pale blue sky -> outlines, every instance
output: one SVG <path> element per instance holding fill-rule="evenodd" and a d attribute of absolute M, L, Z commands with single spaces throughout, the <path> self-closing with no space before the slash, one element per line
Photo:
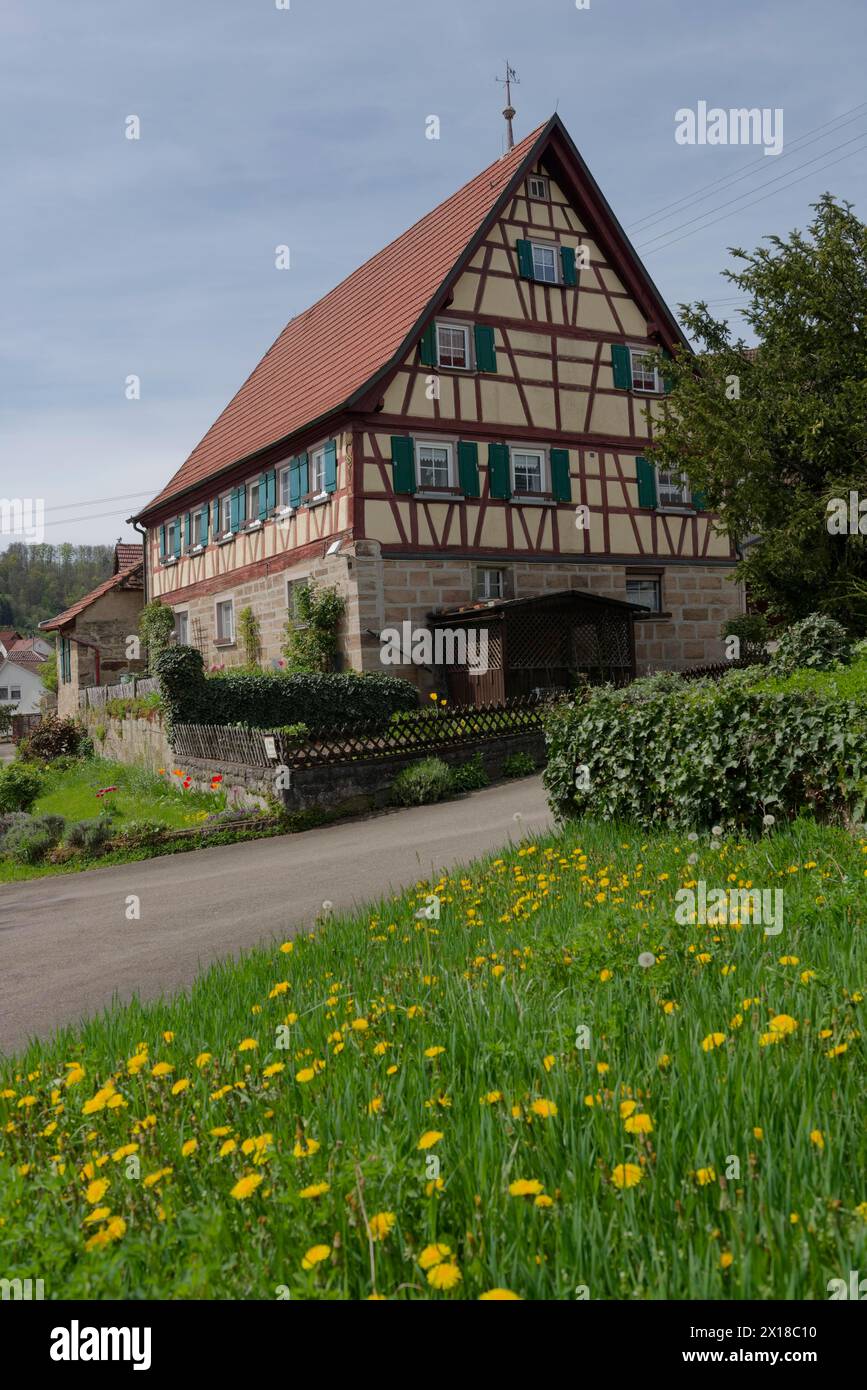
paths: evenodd
<path fill-rule="evenodd" d="M 130 534 L 123 519 L 163 486 L 288 320 L 500 153 L 503 147 L 502 95 L 494 80 L 507 55 L 518 71 L 516 137 L 522 136 L 557 110 L 671 306 L 700 297 L 723 302 L 734 292 L 719 276 L 729 244 L 751 247 L 764 235 L 807 224 L 810 202 L 826 189 L 851 200 L 863 217 L 867 199 L 867 4 L 860 0 L 731 0 L 719 5 L 672 0 L 591 0 L 587 11 L 566 0 L 296 0 L 287 12 L 270 0 L 5 0 L 0 20 L 1 263 L 4 269 L 0 329 L 0 495 L 44 497 L 49 541 L 106 542 Z M 674 140 L 676 110 L 702 101 L 720 107 L 782 107 L 786 153 L 774 159 L 751 147 L 682 146 Z M 749 176 L 646 226 L 640 219 L 742 171 Z M 802 149 L 796 144 L 835 119 L 848 121 Z M 274 247 L 291 246 L 292 270 L 275 270 Z M 141 118 L 141 140 L 124 139 L 124 122 L 131 113 Z M 128 374 L 141 377 L 142 400 L 123 397 Z M 441 140 L 424 139 L 427 115 L 441 118 Z"/>

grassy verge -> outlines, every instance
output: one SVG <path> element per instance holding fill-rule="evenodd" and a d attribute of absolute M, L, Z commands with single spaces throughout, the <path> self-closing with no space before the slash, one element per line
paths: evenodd
<path fill-rule="evenodd" d="M 169 828 L 180 828 L 194 825 L 211 813 L 225 809 L 225 794 L 219 791 L 213 793 L 182 789 L 182 780 L 168 767 L 163 777 L 139 767 L 93 757 L 56 772 L 47 771 L 44 789 L 33 808 L 35 814 L 59 813 L 71 821 L 93 819 L 103 810 L 110 811 L 120 827 L 129 820 L 153 821 Z M 109 786 L 117 789 L 100 797 L 96 794 Z"/>
<path fill-rule="evenodd" d="M 297 1299 L 475 1297 L 503 1288 L 524 1298 L 674 1298 L 827 1298 L 827 1282 L 867 1263 L 867 1144 L 863 1122 L 863 909 L 867 843 L 800 821 L 762 842 L 712 842 L 586 824 L 475 865 L 352 917 L 330 920 L 312 935 L 207 971 L 190 993 L 157 1004 L 116 1009 L 0 1068 L 0 1245 L 5 1275 L 44 1278 L 47 1297 L 275 1297 L 281 1287 Z M 784 930 L 767 937 L 759 925 L 677 925 L 674 893 L 701 878 L 711 885 L 783 888 Z M 414 916 L 432 892 L 440 901 L 438 921 Z"/>

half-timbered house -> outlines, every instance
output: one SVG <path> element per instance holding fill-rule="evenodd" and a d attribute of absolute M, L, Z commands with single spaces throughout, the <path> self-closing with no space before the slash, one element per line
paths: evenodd
<path fill-rule="evenodd" d="M 179 470 L 136 519 L 146 532 L 147 594 L 172 605 L 179 639 L 201 648 L 207 666 L 239 663 L 238 614 L 250 606 L 259 621 L 264 662 L 279 660 L 295 584 L 309 580 L 336 586 L 346 598 L 341 654 L 347 667 L 381 670 L 382 631 L 409 621 L 416 627 L 435 627 L 444 612 L 520 600 L 526 626 L 533 623 L 532 600 L 575 589 L 635 609 L 634 653 L 638 669 L 686 667 L 722 659 L 721 622 L 742 610 L 742 594 L 731 578 L 736 556 L 684 475 L 658 471 L 645 455 L 666 383 L 646 360 L 649 349 L 672 351 L 685 340 L 558 116 L 553 117 L 291 322 Z M 391 668 L 431 687 L 442 673 Z"/>

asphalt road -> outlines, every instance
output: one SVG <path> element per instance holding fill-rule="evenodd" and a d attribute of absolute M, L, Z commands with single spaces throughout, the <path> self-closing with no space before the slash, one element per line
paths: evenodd
<path fill-rule="evenodd" d="M 401 888 L 548 827 L 551 823 L 539 776 L 501 784 L 451 802 L 389 813 L 294 835 L 218 847 L 80 873 L 0 885 L 0 1051 L 15 1052 L 32 1036 L 48 1037 L 56 1028 L 102 1010 L 114 1000 L 149 999 L 188 986 L 205 965 L 276 937 L 282 940 L 312 925 L 326 899 L 340 912 Z M 126 920 L 128 896 L 140 899 L 140 920 Z"/>

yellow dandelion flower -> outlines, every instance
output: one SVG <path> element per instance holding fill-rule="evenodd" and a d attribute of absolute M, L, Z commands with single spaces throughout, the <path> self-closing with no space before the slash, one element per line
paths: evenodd
<path fill-rule="evenodd" d="M 253 1194 L 262 1182 L 263 1178 L 261 1174 L 247 1174 L 238 1181 L 231 1190 L 230 1195 L 237 1200 L 241 1201 L 245 1200 Z"/>
<path fill-rule="evenodd" d="M 182 1157 L 188 1157 L 194 1153 L 198 1147 L 198 1142 L 194 1137 L 184 1142 L 181 1148 L 181 1153 Z"/>
<path fill-rule="evenodd" d="M 708 1052 L 723 1045 L 726 1040 L 726 1035 L 720 1032 L 716 1032 L 706 1036 L 701 1043 L 702 1050 Z"/>
<path fill-rule="evenodd" d="M 437 1290 L 448 1291 L 456 1287 L 462 1281 L 462 1276 L 458 1267 L 453 1263 L 447 1262 L 435 1265 L 427 1272 L 427 1280 L 430 1285 Z"/>
<path fill-rule="evenodd" d="M 331 1249 L 330 1245 L 320 1244 L 310 1248 L 303 1257 L 301 1263 L 304 1270 L 309 1271 L 313 1269 L 316 1265 L 328 1259 L 331 1253 Z"/>
<path fill-rule="evenodd" d="M 432 1148 L 444 1137 L 442 1132 L 431 1130 L 425 1132 L 420 1138 L 417 1145 L 417 1149 L 424 1150 Z"/>
<path fill-rule="evenodd" d="M 498 1287 L 489 1290 L 479 1296 L 478 1301 L 522 1301 L 521 1296 L 508 1289 Z"/>
<path fill-rule="evenodd" d="M 451 1253 L 451 1248 L 445 1244 L 431 1244 L 426 1246 L 419 1256 L 418 1262 L 421 1268 L 426 1271 L 434 1266 L 447 1260 Z"/>
<path fill-rule="evenodd" d="M 627 1189 L 636 1186 L 643 1177 L 642 1169 L 637 1165 L 630 1163 L 617 1165 L 612 1171 L 611 1180 L 615 1187 L 622 1189 Z"/>
<path fill-rule="evenodd" d="M 509 1194 L 516 1197 L 525 1196 L 535 1196 L 541 1194 L 543 1190 L 542 1182 L 535 1180 L 518 1179 L 509 1184 Z"/>
<path fill-rule="evenodd" d="M 376 1241 L 381 1241 L 387 1238 L 396 1223 L 396 1215 L 391 1212 L 380 1212 L 373 1215 L 368 1222 L 368 1231 L 370 1239 Z"/>

